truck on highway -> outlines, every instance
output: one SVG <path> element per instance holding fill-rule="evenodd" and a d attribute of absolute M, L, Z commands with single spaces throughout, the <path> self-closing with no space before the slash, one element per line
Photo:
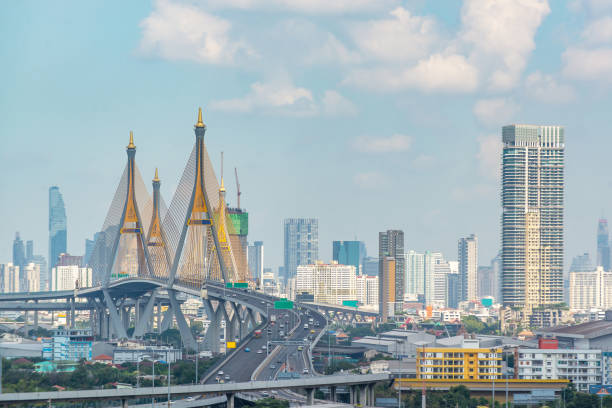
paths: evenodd
<path fill-rule="evenodd" d="M 308 330 L 309 327 L 308 324 L 304 324 L 304 330 Z"/>
<path fill-rule="evenodd" d="M 254 331 L 254 337 L 256 338 L 260 338 L 262 335 L 262 330 L 259 329 Z"/>
<path fill-rule="evenodd" d="M 270 322 L 275 323 L 277 318 L 276 319 L 276 314 L 272 314 L 270 317 Z"/>

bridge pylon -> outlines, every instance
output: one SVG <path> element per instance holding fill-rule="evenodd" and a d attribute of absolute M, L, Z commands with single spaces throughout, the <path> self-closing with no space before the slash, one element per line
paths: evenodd
<path fill-rule="evenodd" d="M 169 210 L 168 221 L 164 220 L 168 225 L 176 225 L 177 238 L 174 244 L 175 249 L 169 279 L 169 287 L 176 282 L 194 288 L 201 288 L 207 280 L 226 281 L 236 280 L 235 262 L 229 262 L 233 257 L 227 232 L 224 200 L 216 196 L 219 189 L 204 141 L 206 126 L 202 119 L 201 107 L 198 112 L 198 120 L 194 128 L 196 138 L 194 149 Z"/>

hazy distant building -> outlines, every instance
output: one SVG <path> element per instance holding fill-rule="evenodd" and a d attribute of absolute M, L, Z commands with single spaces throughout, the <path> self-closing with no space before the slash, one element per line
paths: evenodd
<path fill-rule="evenodd" d="M 560 304 L 563 300 L 563 261 L 564 241 L 563 237 L 564 225 L 563 217 L 564 209 L 564 128 L 559 126 L 511 125 L 502 129 L 502 230 L 501 234 L 502 260 L 502 290 L 504 306 L 521 308 L 525 308 L 525 314 L 529 315 L 541 306 Z"/>
<path fill-rule="evenodd" d="M 438 257 L 434 258 L 434 305 L 441 307 L 450 307 L 448 304 L 448 279 L 447 275 L 452 274 L 458 274 L 458 261 L 447 261 L 441 255 Z M 457 297 L 458 293 L 454 295 Z"/>
<path fill-rule="evenodd" d="M 460 277 L 459 273 L 450 273 L 446 275 L 446 286 L 445 290 L 446 294 L 446 307 L 453 308 L 457 308 L 460 301 L 461 287 L 460 281 Z"/>
<path fill-rule="evenodd" d="M 58 186 L 52 186 L 49 190 L 49 253 L 48 262 L 49 272 L 51 272 L 52 268 L 56 265 L 60 254 L 67 252 L 67 220 L 63 198 Z"/>
<path fill-rule="evenodd" d="M 496 281 L 495 276 L 495 272 L 493 266 L 478 266 L 478 298 L 489 297 L 496 297 L 495 283 Z"/>
<path fill-rule="evenodd" d="M 85 266 L 89 265 L 96 243 L 96 239 L 99 233 L 96 233 L 93 240 L 87 239 L 85 239 L 85 253 L 83 257 L 83 265 L 81 266 Z"/>
<path fill-rule="evenodd" d="M 365 243 L 361 241 L 333 241 L 332 248 L 332 259 L 340 264 L 347 265 L 353 265 L 355 268 L 358 274 L 362 273 L 362 269 L 363 261 L 366 256 L 366 250 Z"/>
<path fill-rule="evenodd" d="M 363 275 L 372 276 L 378 276 L 379 270 L 379 262 L 378 258 L 372 257 L 365 257 L 363 261 L 362 269 L 362 273 Z"/>
<path fill-rule="evenodd" d="M 14 293 L 20 291 L 20 268 L 12 263 L 5 264 L 0 264 L 0 288 L 3 293 Z"/>
<path fill-rule="evenodd" d="M 598 220 L 597 239 L 597 266 L 602 266 L 605 271 L 610 271 L 610 252 L 609 237 L 608 224 L 607 219 L 603 218 Z"/>
<path fill-rule="evenodd" d="M 461 301 L 468 301 L 478 299 L 478 242 L 477 238 L 473 233 L 471 235 L 465 238 L 460 238 L 458 244 L 458 251 L 459 273 L 461 282 Z"/>
<path fill-rule="evenodd" d="M 25 276 L 24 282 L 25 284 L 21 291 L 37 292 L 41 291 L 40 276 L 41 278 L 40 267 L 37 263 L 28 263 L 24 269 L 24 278 Z"/>
<path fill-rule="evenodd" d="M 293 218 L 284 220 L 284 267 L 282 277 L 286 283 L 289 278 L 295 277 L 298 265 L 305 265 L 314 264 L 318 259 L 318 219 L 310 218 Z"/>
<path fill-rule="evenodd" d="M 595 267 L 592 262 L 589 253 L 586 253 L 573 257 L 571 265 L 569 269 L 570 272 L 590 272 L 595 270 Z"/>
<path fill-rule="evenodd" d="M 20 236 L 19 232 L 16 232 L 14 241 L 13 242 L 12 260 L 12 264 L 18 267 L 20 275 L 19 274 L 20 287 L 23 287 L 25 283 L 25 278 L 24 271 L 26 263 L 25 250 L 24 243 Z"/>
<path fill-rule="evenodd" d="M 263 241 L 255 241 L 253 245 L 249 245 L 247 253 L 248 255 L 248 266 L 250 274 L 253 280 L 260 281 L 263 279 L 264 259 L 264 248 Z"/>
<path fill-rule="evenodd" d="M 382 281 L 381 277 L 384 267 L 384 259 L 390 257 L 394 259 L 395 275 L 393 280 L 395 287 L 395 310 L 397 312 L 401 312 L 402 304 L 398 301 L 403 300 L 403 296 L 405 288 L 405 272 L 404 233 L 400 230 L 387 230 L 389 231 L 379 233 L 379 281 Z"/>

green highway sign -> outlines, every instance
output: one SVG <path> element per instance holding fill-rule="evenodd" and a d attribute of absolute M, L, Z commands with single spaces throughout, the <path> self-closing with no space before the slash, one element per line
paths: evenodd
<path fill-rule="evenodd" d="M 227 282 L 226 284 L 226 288 L 231 288 L 233 287 L 233 283 L 231 282 Z"/>
<path fill-rule="evenodd" d="M 358 301 L 356 300 L 343 300 L 342 305 L 343 306 L 351 307 L 356 308 L 358 307 Z"/>
<path fill-rule="evenodd" d="M 234 284 L 234 288 L 248 288 L 248 282 L 235 282 Z"/>
<path fill-rule="evenodd" d="M 294 305 L 295 304 L 291 301 L 285 300 L 274 301 L 274 309 L 293 309 Z"/>

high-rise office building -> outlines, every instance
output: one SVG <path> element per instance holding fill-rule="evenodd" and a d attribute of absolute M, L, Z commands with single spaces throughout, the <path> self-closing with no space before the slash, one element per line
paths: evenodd
<path fill-rule="evenodd" d="M 358 274 L 363 273 L 363 262 L 366 255 L 366 250 L 365 243 L 360 241 L 333 241 L 332 254 L 333 260 L 343 265 L 350 265 L 354 266 Z"/>
<path fill-rule="evenodd" d="M 406 266 L 405 261 L 404 238 L 403 230 L 388 230 L 385 232 L 379 232 L 379 284 L 381 288 L 385 286 L 380 282 L 383 280 L 380 276 L 382 275 L 384 267 L 384 260 L 389 257 L 394 259 L 393 264 L 395 268 L 393 282 L 395 286 L 394 289 L 395 294 L 394 297 L 395 306 L 394 310 L 398 313 L 402 311 L 402 304 L 405 287 L 405 276 Z M 380 295 L 380 300 L 385 300 Z"/>
<path fill-rule="evenodd" d="M 424 253 L 411 250 L 406 251 L 406 268 L 405 291 L 407 294 L 415 296 L 424 295 L 425 291 L 425 260 Z"/>
<path fill-rule="evenodd" d="M 459 273 L 450 273 L 446 275 L 446 285 L 445 289 L 446 295 L 446 306 L 450 308 L 457 308 L 460 300 L 461 286 L 460 281 L 460 277 Z"/>
<path fill-rule="evenodd" d="M 379 311 L 382 321 L 384 321 L 391 316 L 395 316 L 396 304 L 397 306 L 396 300 L 400 302 L 402 298 L 396 298 L 397 292 L 397 285 L 395 281 L 397 267 L 395 258 L 391 257 L 382 257 L 379 262 Z"/>
<path fill-rule="evenodd" d="M 602 310 L 608 310 L 612 308 L 612 272 L 604 270 L 600 265 L 595 271 L 583 272 L 570 272 L 569 277 L 570 281 L 569 290 L 569 305 L 571 310 L 576 311 L 588 311 L 593 308 L 598 308 Z"/>
<path fill-rule="evenodd" d="M 253 244 L 248 246 L 248 265 L 251 278 L 256 281 L 262 282 L 264 270 L 264 248 L 263 241 L 255 241 Z"/>
<path fill-rule="evenodd" d="M 284 261 L 283 278 L 286 283 L 289 278 L 294 278 L 296 274 L 298 265 L 314 264 L 318 259 L 318 219 L 310 218 L 293 218 L 284 220 Z"/>
<path fill-rule="evenodd" d="M 51 280 L 49 286 L 50 291 L 70 290 L 81 287 L 88 287 L 92 286 L 92 268 L 82 267 L 83 262 L 81 256 L 72 256 L 64 253 L 59 259 L 57 265 L 52 270 Z"/>
<path fill-rule="evenodd" d="M 309 265 L 299 265 L 297 269 L 296 282 L 296 292 L 301 293 L 306 292 L 312 294 L 316 303 L 321 303 L 338 305 L 342 305 L 344 301 L 353 301 L 357 300 L 356 284 L 356 272 L 354 266 L 350 265 L 341 265 L 337 263 L 325 264 L 320 261 L 315 264 Z"/>
<path fill-rule="evenodd" d="M 502 153 L 502 232 L 501 236 L 502 258 L 502 293 L 504 306 L 523 308 L 526 316 L 531 314 L 534 309 L 542 306 L 563 303 L 563 259 L 564 167 L 564 128 L 559 126 L 512 125 L 502 127 L 503 148 Z"/>
<path fill-rule="evenodd" d="M 597 266 L 602 266 L 605 271 L 610 271 L 610 252 L 609 237 L 608 224 L 607 219 L 603 218 L 598 220 L 597 239 Z"/>
<path fill-rule="evenodd" d="M 20 291 L 20 281 L 19 277 L 20 273 L 20 268 L 12 263 L 8 263 L 6 264 L 0 264 L 0 289 L 2 293 L 14 293 Z"/>
<path fill-rule="evenodd" d="M 478 299 L 478 242 L 477 238 L 473 233 L 469 236 L 464 238 L 460 238 L 458 244 L 458 254 L 459 270 L 461 289 L 461 301 L 469 301 Z"/>
<path fill-rule="evenodd" d="M 52 268 L 57 265 L 59 255 L 67 252 L 67 220 L 63 198 L 58 186 L 52 186 L 49 190 L 49 255 L 48 259 L 49 279 Z"/>
<path fill-rule="evenodd" d="M 85 241 L 85 252 L 83 258 L 83 265 L 81 266 L 87 266 L 90 262 L 96 243 L 96 240 L 100 233 L 99 232 L 95 234 L 94 235 L 94 239 L 92 240 L 86 238 Z"/>

